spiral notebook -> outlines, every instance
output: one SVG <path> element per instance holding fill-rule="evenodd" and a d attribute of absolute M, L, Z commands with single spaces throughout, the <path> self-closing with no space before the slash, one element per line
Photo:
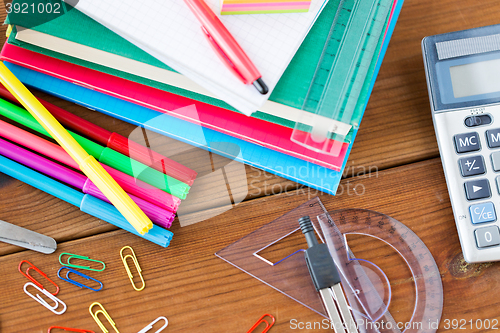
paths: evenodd
<path fill-rule="evenodd" d="M 152 0 L 145 2 L 126 0 L 79 0 L 76 8 L 137 46 L 196 82 L 240 111 L 248 115 L 259 109 L 271 94 L 262 95 L 251 85 L 244 85 L 225 65 L 211 47 L 201 30 L 199 22 L 183 1 L 168 1 Z M 219 17 L 223 23 L 233 35 L 259 70 L 263 79 L 272 91 L 327 1 L 323 0 L 313 0 L 309 12 L 274 15 L 244 15 Z M 208 0 L 207 3 L 214 12 L 219 12 L 219 0 Z"/>

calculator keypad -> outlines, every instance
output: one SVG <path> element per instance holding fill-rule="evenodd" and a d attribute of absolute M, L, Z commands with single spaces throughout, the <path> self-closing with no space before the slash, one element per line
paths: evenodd
<path fill-rule="evenodd" d="M 470 220 L 474 226 L 478 226 L 482 224 L 486 224 L 487 226 L 474 229 L 474 238 L 478 249 L 487 248 L 500 245 L 500 228 L 496 225 L 487 225 L 497 221 L 495 204 L 500 204 L 492 201 L 492 192 L 489 180 L 484 177 L 487 173 L 489 169 L 496 173 L 500 171 L 500 148 L 500 129 L 498 128 L 485 130 L 484 135 L 486 151 L 481 152 L 481 136 L 476 132 L 461 133 L 453 136 L 453 143 L 457 154 L 462 156 L 458 160 L 458 165 L 460 174 L 463 178 L 463 182 L 465 198 L 471 202 L 469 209 Z M 491 121 L 483 121 L 476 117 L 467 117 L 463 123 L 468 127 L 474 127 L 492 123 L 491 117 L 487 116 Z M 500 194 L 500 173 L 495 179 L 495 184 L 491 184 L 496 187 L 496 191 Z M 489 199 L 489 201 L 476 203 L 472 202 L 484 199 Z M 476 155 L 470 155 L 473 151 Z M 487 164 L 488 158 L 489 153 L 489 161 Z"/>
<path fill-rule="evenodd" d="M 432 115 L 451 204 L 458 233 L 465 260 L 470 263 L 500 261 L 500 110 L 500 102 L 480 108 L 472 108 L 454 109 L 438 112 L 433 109 Z"/>

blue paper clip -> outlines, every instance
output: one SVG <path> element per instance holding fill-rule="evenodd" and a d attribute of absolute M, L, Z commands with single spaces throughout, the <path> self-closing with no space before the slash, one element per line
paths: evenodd
<path fill-rule="evenodd" d="M 59 278 L 81 288 L 84 287 L 91 290 L 95 291 L 99 291 L 103 288 L 103 284 L 98 280 L 84 274 L 74 269 L 69 267 L 63 266 L 58 270 L 57 274 Z M 69 278 L 69 273 L 73 273 L 78 275 L 88 280 L 92 280 L 97 282 L 101 285 L 99 289 L 95 289 L 80 283 Z M 68 271 L 66 274 L 66 278 L 61 277 L 60 273 L 63 269 L 67 269 Z"/>

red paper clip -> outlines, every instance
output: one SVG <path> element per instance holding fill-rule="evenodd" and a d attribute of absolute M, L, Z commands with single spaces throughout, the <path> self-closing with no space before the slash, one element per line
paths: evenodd
<path fill-rule="evenodd" d="M 44 273 L 39 269 L 27 260 L 22 260 L 24 261 L 21 261 L 18 267 L 19 272 L 31 281 L 40 288 L 42 289 L 46 289 L 37 281 L 29 274 L 29 269 L 33 269 L 45 278 L 56 287 L 56 292 L 51 294 L 55 296 L 58 294 L 59 290 L 59 286 L 54 282 Z M 26 269 L 26 273 L 22 271 L 21 267 L 23 263 L 27 263 L 31 266 Z"/>
<path fill-rule="evenodd" d="M 52 326 L 48 329 L 48 333 L 51 333 L 51 330 L 54 329 L 61 329 L 65 331 L 72 332 L 89 333 L 96 333 L 93 331 L 89 330 L 77 329 L 64 327 L 56 326 Z"/>
<path fill-rule="evenodd" d="M 265 323 L 265 325 L 266 325 L 264 329 L 261 333 L 265 333 L 269 331 L 269 329 L 273 326 L 275 322 L 275 318 L 272 315 L 268 314 L 264 314 L 250 329 L 247 333 L 252 333 L 261 323 Z M 264 319 L 266 316 L 270 317 L 272 320 L 271 324 L 269 324 L 268 320 Z"/>

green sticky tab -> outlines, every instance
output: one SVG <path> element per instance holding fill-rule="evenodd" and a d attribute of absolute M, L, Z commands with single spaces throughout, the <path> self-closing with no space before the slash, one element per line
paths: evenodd
<path fill-rule="evenodd" d="M 124 155 L 106 147 L 103 151 L 99 159 L 99 161 L 144 182 L 173 195 L 181 199 L 185 199 L 189 191 L 190 186 L 174 178 L 164 174 Z"/>

